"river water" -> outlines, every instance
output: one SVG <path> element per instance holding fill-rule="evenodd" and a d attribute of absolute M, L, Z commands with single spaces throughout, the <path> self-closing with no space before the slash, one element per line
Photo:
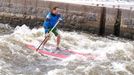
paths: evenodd
<path fill-rule="evenodd" d="M 31 29 L 25 25 L 15 27 L 17 28 L 12 28 L 8 25 L 2 24 L 0 24 L 1 27 L 0 32 L 0 60 L 0 75 L 134 75 L 134 41 L 127 40 L 115 37 L 99 37 L 95 35 L 83 33 L 84 32 L 77 32 L 75 31 L 71 32 L 60 30 L 58 31 L 61 35 L 62 38 L 61 45 L 59 46 L 63 47 L 68 48 L 75 51 L 86 53 L 90 53 L 96 56 L 94 60 L 88 59 L 86 57 L 80 56 L 71 55 L 68 59 L 58 60 L 47 56 L 43 56 L 36 52 L 27 48 L 25 45 L 28 44 L 32 44 L 36 46 L 37 46 L 41 43 L 37 40 L 43 40 L 43 36 L 44 36 L 43 32 L 43 28 L 35 29 L 37 28 Z M 54 38 L 53 34 L 51 40 L 47 43 L 51 44 L 56 45 L 55 40 L 55 36 Z"/>

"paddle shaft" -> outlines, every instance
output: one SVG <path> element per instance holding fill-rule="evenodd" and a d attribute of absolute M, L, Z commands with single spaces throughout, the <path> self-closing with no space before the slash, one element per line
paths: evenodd
<path fill-rule="evenodd" d="M 45 38 L 36 50 L 37 52 L 43 43 L 44 43 L 44 46 L 49 39 L 49 36 L 50 34 L 57 25 L 58 25 L 59 21 L 59 19 L 53 28 L 52 28 L 48 34 L 49 35 L 45 37 Z"/>

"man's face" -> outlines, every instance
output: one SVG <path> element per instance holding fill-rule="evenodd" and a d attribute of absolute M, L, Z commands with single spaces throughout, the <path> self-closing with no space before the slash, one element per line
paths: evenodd
<path fill-rule="evenodd" d="M 53 14 L 58 14 L 59 10 L 58 12 L 58 7 L 57 9 L 52 11 Z"/>

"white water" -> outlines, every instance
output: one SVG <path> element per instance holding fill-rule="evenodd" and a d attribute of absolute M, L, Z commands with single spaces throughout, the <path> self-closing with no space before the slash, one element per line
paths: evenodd
<path fill-rule="evenodd" d="M 61 33 L 62 39 L 61 46 L 64 47 L 80 52 L 89 53 L 93 53 L 91 54 L 96 55 L 98 56 L 94 60 L 90 60 L 84 57 L 80 56 L 75 56 L 73 55 L 69 58 L 62 60 L 64 61 L 55 60 L 50 57 L 43 56 L 36 52 L 27 48 L 26 49 L 25 43 L 32 44 L 37 46 L 41 43 L 36 40 L 42 40 L 43 38 L 43 28 L 37 29 L 30 29 L 26 26 L 24 25 L 20 27 L 19 26 L 14 29 L 14 33 L 0 36 L 0 75 L 134 75 L 134 41 L 130 41 L 121 39 L 114 37 L 110 37 L 114 39 L 115 40 L 111 40 L 107 38 L 98 37 L 96 36 L 80 32 L 69 32 L 60 30 L 60 35 Z M 55 41 L 55 37 L 53 35 L 51 39 L 51 40 L 47 43 L 56 45 Z"/>

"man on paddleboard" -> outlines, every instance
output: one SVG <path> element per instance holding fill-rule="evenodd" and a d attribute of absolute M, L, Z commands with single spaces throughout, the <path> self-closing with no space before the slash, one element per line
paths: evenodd
<path fill-rule="evenodd" d="M 58 21 L 62 21 L 61 15 L 58 10 L 58 7 L 53 7 L 49 13 L 47 14 L 46 19 L 43 24 L 43 26 L 45 30 L 45 38 L 48 37 L 50 38 L 50 34 L 49 33 L 54 26 L 55 26 Z M 52 31 L 52 32 L 57 38 L 57 49 L 59 49 L 59 46 L 61 38 L 60 33 L 59 35 L 58 30 L 56 26 Z M 46 43 L 44 43 L 43 48 L 45 44 Z M 48 40 L 47 39 L 47 41 L 48 41 Z"/>

